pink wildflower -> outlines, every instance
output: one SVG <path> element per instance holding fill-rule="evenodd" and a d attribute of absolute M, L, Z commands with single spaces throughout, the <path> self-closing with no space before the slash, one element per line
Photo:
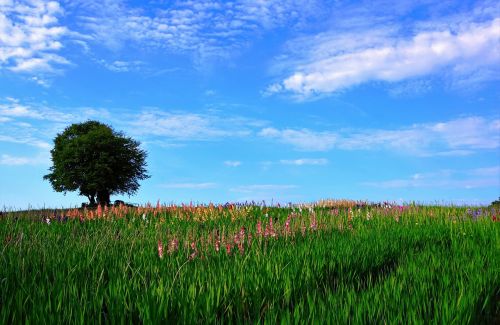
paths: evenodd
<path fill-rule="evenodd" d="M 161 240 L 158 240 L 158 255 L 161 260 L 163 257 L 163 245 Z"/>
<path fill-rule="evenodd" d="M 174 252 L 178 249 L 179 244 L 178 240 L 174 238 L 170 241 L 168 249 L 168 253 L 170 254 Z"/>
<path fill-rule="evenodd" d="M 258 236 L 262 236 L 262 227 L 260 219 L 257 223 L 257 231 L 256 235 Z"/>
<path fill-rule="evenodd" d="M 220 250 L 220 246 L 221 242 L 219 237 L 219 233 L 217 231 L 215 237 L 215 242 L 214 244 L 216 252 L 219 252 Z"/>
<path fill-rule="evenodd" d="M 245 227 L 241 227 L 239 234 L 239 235 L 241 242 L 244 242 L 245 236 Z"/>
<path fill-rule="evenodd" d="M 315 214 L 313 213 L 311 216 L 310 225 L 310 229 L 312 230 L 316 230 L 317 228 L 317 223 Z"/>
<path fill-rule="evenodd" d="M 238 249 L 241 255 L 245 254 L 244 253 L 244 247 L 241 241 L 238 245 Z"/>
<path fill-rule="evenodd" d="M 271 216 L 269 219 L 269 235 L 274 238 L 275 236 L 276 238 L 276 233 L 273 226 L 273 220 Z"/>
<path fill-rule="evenodd" d="M 285 233 L 288 234 L 289 234 L 291 230 L 290 229 L 290 225 L 291 219 L 290 215 L 289 215 L 285 223 Z"/>
<path fill-rule="evenodd" d="M 196 257 L 198 252 L 196 247 L 196 243 L 194 241 L 192 242 L 191 242 L 190 246 L 193 251 L 188 258 L 192 260 L 193 259 Z"/>

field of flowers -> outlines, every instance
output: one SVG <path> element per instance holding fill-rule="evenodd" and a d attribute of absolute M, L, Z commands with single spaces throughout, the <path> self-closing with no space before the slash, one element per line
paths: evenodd
<path fill-rule="evenodd" d="M 235 323 L 398 323 L 487 324 L 500 323 L 500 228 L 498 208 L 479 208 L 382 204 L 345 201 L 323 201 L 312 205 L 267 207 L 263 204 L 189 205 L 178 206 L 157 204 L 140 207 L 117 206 L 108 208 L 6 212 L 0 218 L 0 323 L 86 323 L 90 322 Z"/>

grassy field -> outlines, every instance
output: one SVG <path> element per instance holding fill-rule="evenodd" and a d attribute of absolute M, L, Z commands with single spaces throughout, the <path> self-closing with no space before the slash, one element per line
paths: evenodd
<path fill-rule="evenodd" d="M 500 322 L 500 226 L 498 209 L 381 204 L 377 206 L 344 201 L 302 207 L 220 206 L 178 206 L 114 207 L 109 209 L 9 212 L 0 217 L 0 323 L 87 323 L 91 322 L 246 323 L 388 323 L 491 324 Z"/>

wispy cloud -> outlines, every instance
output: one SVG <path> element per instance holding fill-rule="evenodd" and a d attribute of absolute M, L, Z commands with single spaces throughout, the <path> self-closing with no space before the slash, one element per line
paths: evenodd
<path fill-rule="evenodd" d="M 167 5 L 158 6 L 155 10 L 147 10 L 143 8 L 130 6 L 124 1 L 119 0 L 97 1 L 72 1 L 71 8 L 80 15 L 79 20 L 82 26 L 94 40 L 103 43 L 112 48 L 120 48 L 126 43 L 163 49 L 173 52 L 193 53 L 198 61 L 216 57 L 226 57 L 231 53 L 239 50 L 247 45 L 264 30 L 269 30 L 286 25 L 291 26 L 299 24 L 310 15 L 314 15 L 318 2 L 298 0 L 286 1 L 247 1 L 243 0 L 231 1 L 189 1 L 173 2 Z"/>
<path fill-rule="evenodd" d="M 389 89 L 389 94 L 394 97 L 410 97 L 419 96 L 424 94 L 430 91 L 432 87 L 430 80 L 411 80 L 407 82 L 402 82 L 395 85 Z"/>
<path fill-rule="evenodd" d="M 44 120 L 66 122 L 72 119 L 72 115 L 59 112 L 51 109 L 45 108 L 39 109 L 18 103 L 13 102 L 6 104 L 0 104 L 0 116 L 7 118 L 25 118 L 39 120 Z"/>
<path fill-rule="evenodd" d="M 141 113 L 130 123 L 134 128 L 135 132 L 145 135 L 164 137 L 177 140 L 210 140 L 228 137 L 241 137 L 250 135 L 253 131 L 252 124 L 257 121 L 240 117 L 221 117 L 214 113 L 191 113 L 178 111 L 174 112 L 168 112 L 157 110 L 149 110 Z"/>
<path fill-rule="evenodd" d="M 231 167 L 237 167 L 242 165 L 241 161 L 235 161 L 227 160 L 229 161 L 224 161 L 224 165 Z"/>
<path fill-rule="evenodd" d="M 37 107 L 34 107 L 28 104 L 21 103 L 18 99 L 11 98 L 7 98 L 4 100 L 0 100 L 0 117 L 9 118 L 24 118 L 42 120 L 46 120 L 58 122 L 67 122 L 74 118 L 73 114 L 64 113 L 60 111 L 46 107 L 41 106 Z"/>
<path fill-rule="evenodd" d="M 319 132 L 307 129 L 287 129 L 279 130 L 272 127 L 261 129 L 258 135 L 264 137 L 278 140 L 283 143 L 289 144 L 300 150 L 311 151 L 325 151 L 333 148 L 337 141 L 338 134 L 330 132 Z"/>
<path fill-rule="evenodd" d="M 13 156 L 6 154 L 2 154 L 0 157 L 0 165 L 16 166 L 33 165 L 49 165 L 50 161 L 49 155 L 47 151 L 46 153 L 42 153 L 37 156 L 33 157 L 29 157 Z"/>
<path fill-rule="evenodd" d="M 0 130 L 0 141 L 32 145 L 39 147 L 48 147 L 51 140 L 69 124 L 97 118 L 104 123 L 109 123 L 130 135 L 140 137 L 142 142 L 167 147 L 178 147 L 189 141 L 216 141 L 228 138 L 244 138 L 253 134 L 268 122 L 237 116 L 223 116 L 218 110 L 207 110 L 201 113 L 195 113 L 184 111 L 164 111 L 156 108 L 146 109 L 136 112 L 131 109 L 114 109 L 120 114 L 110 114 L 110 109 L 86 107 L 55 108 L 45 104 L 35 104 L 23 102 L 15 98 L 8 98 L 0 99 L 0 122 L 2 126 Z M 235 168 L 238 162 L 233 162 Z"/>
<path fill-rule="evenodd" d="M 486 167 L 473 169 L 467 172 L 471 175 L 478 176 L 482 176 L 496 178 L 500 183 L 500 166 L 495 166 L 491 167 Z"/>
<path fill-rule="evenodd" d="M 215 183 L 206 182 L 204 183 L 176 183 L 162 184 L 159 186 L 163 188 L 174 189 L 211 189 L 216 187 L 218 185 Z"/>
<path fill-rule="evenodd" d="M 295 190 L 300 187 L 296 185 L 286 184 L 255 184 L 253 185 L 245 185 L 234 187 L 229 189 L 229 192 L 235 193 L 239 196 L 235 201 L 259 201 L 263 200 L 269 203 L 273 202 L 281 202 L 283 203 L 289 201 L 298 200 L 302 198 L 301 195 L 297 194 Z"/>
<path fill-rule="evenodd" d="M 85 107 L 79 107 L 67 109 L 53 108 L 45 104 L 27 103 L 15 98 L 8 97 L 0 100 L 0 121 L 3 125 L 0 129 L 0 142 L 26 145 L 32 147 L 38 148 L 45 152 L 52 146 L 52 139 L 60 132 L 72 122 L 79 122 L 96 117 L 103 118 L 109 118 L 109 112 L 104 109 L 97 109 Z"/>
<path fill-rule="evenodd" d="M 500 187 L 500 168 L 498 166 L 465 170 L 446 170 L 430 173 L 418 173 L 406 178 L 388 180 L 384 181 L 370 182 L 366 182 L 361 185 L 386 189 L 411 188 L 445 188 L 466 189 L 490 187 Z"/>
<path fill-rule="evenodd" d="M 59 53 L 63 46 L 61 41 L 64 36 L 69 33 L 68 29 L 60 24 L 59 17 L 63 15 L 63 10 L 58 1 L 17 0 L 9 1 L 0 1 L 0 68 L 6 68 L 12 71 L 29 73 L 40 72 L 55 72 L 58 66 L 69 64 L 68 60 Z"/>
<path fill-rule="evenodd" d="M 322 158 L 315 159 L 307 158 L 301 158 L 303 159 L 287 160 L 280 160 L 280 163 L 286 165 L 294 165 L 298 166 L 309 165 L 324 165 L 328 164 L 328 159 Z"/>
<path fill-rule="evenodd" d="M 51 145 L 47 142 L 43 140 L 35 138 L 31 136 L 25 137 L 27 136 L 19 136 L 1 135 L 0 133 L 0 142 L 14 143 L 19 144 L 24 144 L 35 147 L 43 149 L 47 149 L 51 147 Z"/>
<path fill-rule="evenodd" d="M 290 190 L 298 188 L 298 186 L 296 185 L 271 184 L 270 184 L 256 184 L 252 185 L 246 185 L 235 187 L 230 189 L 230 191 L 235 192 L 247 193 L 258 192 L 277 192 Z"/>
<path fill-rule="evenodd" d="M 445 156 L 470 154 L 478 150 L 496 149 L 500 147 L 500 120 L 481 117 L 466 117 L 439 123 L 417 124 L 404 128 L 392 130 L 377 129 L 355 130 L 341 130 L 337 132 L 325 131 L 315 131 L 307 129 L 286 129 L 280 130 L 273 128 L 264 128 L 258 134 L 264 138 L 274 139 L 290 145 L 301 151 L 324 151 L 333 149 L 352 150 L 393 150 L 412 155 L 427 156 L 438 155 Z"/>
<path fill-rule="evenodd" d="M 337 26 L 333 30 L 316 35 L 298 38 L 289 44 L 290 52 L 277 58 L 279 69 L 287 73 L 280 82 L 270 85 L 264 94 L 288 92 L 302 99 L 317 95 L 334 93 L 363 83 L 375 81 L 396 82 L 431 76 L 441 71 L 459 81 L 470 79 L 477 83 L 481 79 L 498 79 L 500 58 L 500 18 L 497 8 L 482 8 L 481 13 L 464 13 L 459 21 L 454 17 L 442 17 L 442 22 L 433 20 L 418 23 L 413 26 L 403 26 L 398 22 L 390 20 L 384 22 L 383 15 L 371 25 L 363 25 L 350 31 Z M 352 26 L 360 23 L 348 21 Z"/>
<path fill-rule="evenodd" d="M 142 69 L 145 65 L 145 63 L 139 60 L 129 61 L 116 60 L 111 62 L 106 61 L 106 60 L 101 59 L 97 61 L 97 62 L 103 66 L 105 68 L 113 72 L 125 72 L 138 71 Z"/>

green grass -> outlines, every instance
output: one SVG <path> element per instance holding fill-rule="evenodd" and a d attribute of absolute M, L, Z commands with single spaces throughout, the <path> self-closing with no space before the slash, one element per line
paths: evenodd
<path fill-rule="evenodd" d="M 350 217 L 346 209 L 340 209 L 338 215 L 330 208 L 314 208 L 318 230 L 311 229 L 311 212 L 295 210 L 290 222 L 290 230 L 286 233 L 285 222 L 292 209 L 274 208 L 264 211 L 256 206 L 234 209 L 168 209 L 137 211 L 130 209 L 121 219 L 108 212 L 107 217 L 81 221 L 77 218 L 64 222 L 43 223 L 41 213 L 11 213 L 0 221 L 0 323 L 86 323 L 90 322 L 247 323 L 404 323 L 471 324 L 500 322 L 500 223 L 492 221 L 492 212 L 488 210 L 484 217 L 473 219 L 464 208 L 410 206 L 402 211 L 398 208 L 355 208 Z M 273 218 L 276 237 L 258 237 L 255 224 L 260 220 L 263 231 L 267 223 L 266 212 Z M 223 241 L 220 252 L 215 251 L 216 232 L 233 246 L 229 255 Z M 245 226 L 245 239 L 240 252 L 232 238 Z M 174 238 L 179 239 L 179 250 L 167 253 L 167 245 Z M 159 239 L 165 247 L 164 258 L 159 258 L 157 248 Z M 188 258 L 194 251 L 190 246 L 193 241 L 196 247 L 196 257 Z M 248 233 L 252 233 L 252 242 L 248 242 Z M 142 219 L 142 213 L 146 213 L 147 221 Z"/>

